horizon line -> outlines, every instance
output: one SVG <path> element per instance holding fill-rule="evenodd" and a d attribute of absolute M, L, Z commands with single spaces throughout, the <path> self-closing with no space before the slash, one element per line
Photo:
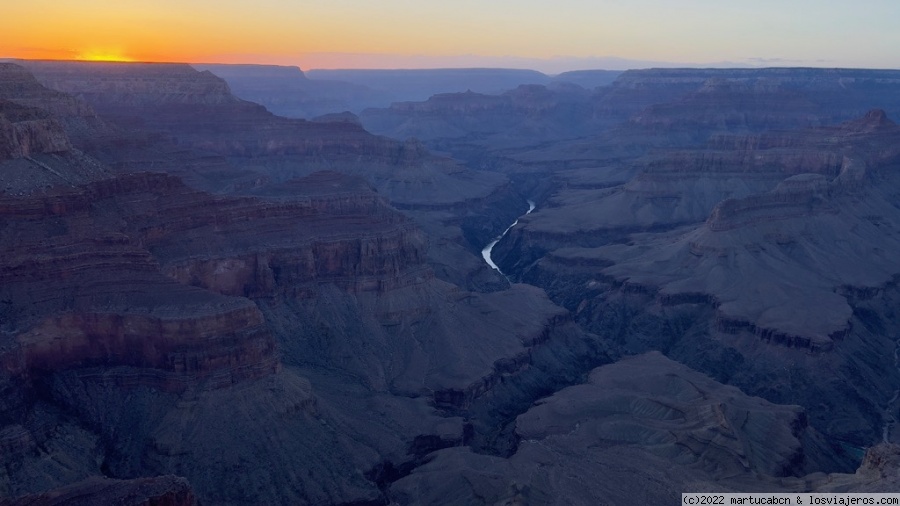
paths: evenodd
<path fill-rule="evenodd" d="M 759 66 L 734 62 L 704 63 L 646 62 L 652 64 L 647 66 L 637 66 L 619 69 L 597 67 L 587 68 L 574 68 L 557 72 L 546 72 L 533 67 L 497 66 L 474 65 L 470 66 L 399 67 L 359 67 L 355 66 L 315 67 L 304 68 L 298 64 L 282 63 L 238 62 L 156 60 L 145 60 L 123 59 L 119 60 L 60 58 L 28 58 L 0 56 L 0 62 L 28 61 L 85 63 L 90 64 L 128 64 L 195 65 L 248 66 L 296 68 L 302 72 L 325 71 L 407 71 L 466 70 L 512 70 L 536 72 L 551 77 L 566 73 L 599 71 L 612 72 L 624 72 L 632 70 L 755 70 L 780 69 L 862 70 L 900 71 L 900 68 L 851 66 L 811 65 L 767 65 Z M 625 60 L 617 57 L 607 57 L 611 59 Z"/>

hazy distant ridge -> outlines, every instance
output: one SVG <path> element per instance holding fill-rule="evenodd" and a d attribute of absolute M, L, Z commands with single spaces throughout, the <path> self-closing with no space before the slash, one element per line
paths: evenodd
<path fill-rule="evenodd" d="M 310 118 L 329 113 L 348 111 L 358 113 L 365 109 L 389 107 L 394 102 L 423 101 L 437 94 L 470 91 L 487 94 L 497 94 L 528 84 L 548 85 L 557 82 L 570 82 L 589 89 L 609 84 L 620 75 L 621 71 L 595 70 L 568 72 L 553 77 L 534 70 L 488 68 L 454 69 L 401 69 L 395 70 L 369 69 L 309 70 L 304 73 L 299 67 L 262 65 L 193 64 L 196 69 L 209 71 L 224 79 L 238 97 L 264 105 L 274 113 L 285 116 Z"/>

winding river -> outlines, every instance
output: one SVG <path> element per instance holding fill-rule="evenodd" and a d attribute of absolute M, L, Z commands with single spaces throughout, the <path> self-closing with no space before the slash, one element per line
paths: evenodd
<path fill-rule="evenodd" d="M 493 261 L 491 257 L 491 253 L 494 246 L 518 223 L 519 219 L 517 218 L 504 232 L 484 247 L 482 251 L 482 256 L 487 264 L 492 268 L 498 271 L 500 274 L 505 275 Z M 536 206 L 534 202 L 528 199 L 529 208 L 525 215 L 529 214 L 534 210 Z"/>

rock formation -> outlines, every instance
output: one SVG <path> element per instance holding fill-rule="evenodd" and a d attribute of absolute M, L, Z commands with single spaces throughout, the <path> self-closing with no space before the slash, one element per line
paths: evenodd
<path fill-rule="evenodd" d="M 108 120 L 124 127 L 164 132 L 174 137 L 181 145 L 227 157 L 237 169 L 257 171 L 260 177 L 279 182 L 327 168 L 358 174 L 368 179 L 387 196 L 398 203 L 458 201 L 460 195 L 470 198 L 484 197 L 504 181 L 500 178 L 475 174 L 449 161 L 432 157 L 416 143 L 403 143 L 371 135 L 352 122 L 312 122 L 275 116 L 259 105 L 241 100 L 232 95 L 226 82 L 208 72 L 198 72 L 186 64 L 104 64 L 69 62 L 23 62 L 46 87 L 74 95 L 86 101 Z M 405 169 L 407 177 L 398 179 L 398 169 Z M 406 188 L 415 185 L 415 195 Z"/>
<path fill-rule="evenodd" d="M 34 76 L 20 65 L 6 62 L 0 62 L 0 99 L 9 100 L 24 106 L 44 110 L 65 127 L 67 133 L 77 143 L 86 145 L 95 144 L 113 133 L 108 125 L 104 123 L 89 105 L 71 95 L 46 88 L 38 84 Z"/>
<path fill-rule="evenodd" d="M 138 506 L 196 506 L 198 502 L 185 479 L 172 476 L 162 476 L 153 478 L 142 478 L 131 480 L 91 479 L 48 492 L 19 498 L 9 503 L 14 506 L 52 506 L 56 505 L 79 506 L 88 506 L 98 504 L 124 504 Z"/>
<path fill-rule="evenodd" d="M 809 131 L 804 141 L 789 141 L 790 148 L 754 140 L 751 148 L 741 148 L 723 153 L 704 151 L 680 153 L 671 167 L 660 161 L 619 190 L 580 191 L 601 196 L 600 203 L 585 200 L 565 205 L 528 217 L 515 234 L 525 236 L 533 234 L 624 236 L 638 230 L 651 230 L 699 221 L 704 214 L 710 214 L 703 226 L 665 235 L 666 248 L 650 245 L 652 235 L 635 244 L 607 247 L 609 261 L 616 264 L 603 272 L 635 285 L 656 287 L 662 300 L 685 293 L 710 295 L 715 301 L 722 328 L 741 320 L 768 338 L 830 348 L 830 338 L 844 336 L 852 310 L 839 290 L 841 286 L 874 287 L 890 282 L 899 266 L 880 252 L 894 249 L 891 191 L 878 184 L 893 181 L 889 168 L 900 156 L 895 146 L 900 130 L 878 110 L 861 119 L 838 127 Z M 759 284 L 773 273 L 779 287 L 764 291 Z M 605 212 L 597 219 L 590 219 L 586 210 Z M 661 265 L 679 265 L 677 272 L 660 269 Z M 665 183 L 657 175 L 666 174 Z M 778 184 L 768 191 L 764 186 Z"/>
<path fill-rule="evenodd" d="M 310 121 L 283 118 L 235 96 L 225 80 L 180 64 L 26 62 L 0 65 L 0 497 L 18 504 L 55 502 L 401 504 L 453 502 L 567 504 L 670 502 L 682 491 L 816 491 L 881 490 L 896 486 L 897 342 L 899 218 L 897 208 L 900 129 L 892 121 L 896 72 L 804 69 L 652 70 L 623 73 L 612 85 L 589 89 L 559 81 L 519 87 L 501 94 L 451 93 L 356 116 L 338 111 Z M 232 79 L 268 73 L 274 90 L 305 80 L 297 69 L 232 67 Z M 493 252 L 509 280 L 481 262 L 480 248 L 521 217 Z M 396 140 L 367 133 L 366 120 L 376 118 L 394 131 L 425 138 Z M 457 156 L 457 161 L 430 153 L 434 147 Z"/>
<path fill-rule="evenodd" d="M 365 103 L 365 107 L 350 111 L 359 113 L 366 108 L 377 107 L 388 107 L 391 103 L 425 100 L 434 95 L 444 93 L 457 93 L 469 90 L 479 93 L 498 94 L 522 85 L 535 84 L 548 84 L 552 78 L 537 71 L 520 69 L 484 68 L 446 68 L 442 69 L 318 69 L 306 72 L 308 78 L 315 80 L 346 82 L 371 89 L 378 93 L 378 101 Z"/>
<path fill-rule="evenodd" d="M 233 97 L 226 82 L 208 72 L 198 72 L 186 64 L 109 64 L 22 61 L 45 86 L 75 94 L 90 104 L 106 120 L 124 131 L 106 144 L 85 150 L 111 167 L 127 172 L 136 170 L 161 171 L 177 175 L 194 188 L 223 193 L 239 193 L 278 184 L 322 170 L 332 170 L 363 177 L 396 206 L 408 212 L 428 234 L 440 240 L 444 247 L 431 249 L 436 261 L 446 266 L 437 271 L 442 279 L 465 284 L 472 289 L 491 289 L 504 283 L 468 252 L 481 248 L 454 224 L 464 220 L 491 224 L 483 234 L 495 235 L 506 226 L 506 216 L 515 216 L 526 202 L 500 173 L 471 170 L 451 160 L 430 154 L 421 143 L 411 140 L 401 142 L 369 134 L 353 121 L 307 121 L 277 117 L 256 104 Z M 507 207 L 498 218 L 490 207 L 500 201 Z"/>
<path fill-rule="evenodd" d="M 313 118 L 324 114 L 346 111 L 358 114 L 368 109 L 389 107 L 392 103 L 425 100 L 434 95 L 445 93 L 455 93 L 473 90 L 479 93 L 499 93 L 526 84 L 553 85 L 576 85 L 589 89 L 610 84 L 622 72 L 618 71 L 583 71 L 567 72 L 551 77 L 537 72 L 507 69 L 337 70 L 312 70 L 309 77 L 297 67 L 268 65 L 234 64 L 191 64 L 198 70 L 211 72 L 226 81 L 234 94 L 242 99 L 263 105 L 277 115 L 294 118 Z"/>
<path fill-rule="evenodd" d="M 893 371 L 894 326 L 890 311 L 900 266 L 888 252 L 897 249 L 896 176 L 898 127 L 880 110 L 840 125 L 792 131 L 714 136 L 704 148 L 659 153 L 632 166 L 639 174 L 621 187 L 561 189 L 534 213 L 528 215 L 495 249 L 494 258 L 506 272 L 520 272 L 523 279 L 546 288 L 553 298 L 578 314 L 576 320 L 600 335 L 611 335 L 631 352 L 660 349 L 669 356 L 769 401 L 799 403 L 808 410 L 812 426 L 832 439 L 863 447 L 879 435 L 884 420 L 880 413 L 892 396 L 898 378 L 878 371 Z M 867 378 L 881 377 L 875 389 Z"/>
<path fill-rule="evenodd" d="M 527 503 L 556 504 L 624 504 L 638 501 L 657 504 L 676 501 L 684 491 L 733 491 L 746 486 L 742 478 L 751 469 L 763 490 L 796 491 L 804 480 L 783 477 L 803 473 L 804 460 L 816 458 L 822 440 L 807 425 L 803 411 L 797 406 L 774 405 L 720 384 L 656 353 L 629 358 L 594 370 L 585 384 L 564 389 L 545 399 L 517 418 L 515 431 L 521 439 L 516 453 L 507 459 L 475 454 L 464 448 L 441 450 L 433 460 L 392 486 L 392 497 L 398 504 L 449 504 L 462 501 L 490 504 Z"/>
<path fill-rule="evenodd" d="M 605 162 L 647 154 L 656 148 L 704 145 L 709 136 L 721 133 L 753 132 L 834 124 L 857 117 L 874 108 L 885 109 L 892 117 L 900 114 L 895 92 L 900 73 L 888 70 L 824 69 L 648 69 L 625 71 L 610 84 L 574 93 L 564 85 L 564 76 L 559 76 L 559 87 L 548 86 L 559 97 L 565 97 L 557 108 L 526 114 L 514 108 L 497 108 L 492 116 L 460 117 L 465 102 L 504 104 L 503 96 L 483 96 L 458 93 L 453 95 L 457 111 L 447 107 L 438 115 L 424 111 L 441 103 L 433 99 L 418 105 L 394 105 L 387 109 L 365 111 L 362 116 L 364 125 L 376 132 L 403 138 L 414 137 L 425 139 L 429 147 L 446 152 L 477 165 L 496 167 L 506 172 L 532 172 L 536 164 L 558 168 L 586 167 L 593 170 Z"/>
<path fill-rule="evenodd" d="M 114 170 L 82 151 L 50 112 L 7 103 L 13 134 L 5 138 L 4 182 L 20 191 L 0 193 L 0 316 L 0 447 L 2 495 L 31 503 L 75 494 L 138 501 L 138 491 L 167 483 L 166 475 L 183 476 L 201 502 L 376 502 L 382 497 L 383 469 L 414 464 L 427 449 L 460 443 L 472 437 L 472 424 L 461 417 L 501 384 L 541 370 L 540 356 L 565 356 L 566 339 L 591 340 L 537 288 L 522 285 L 491 294 L 471 293 L 436 278 L 427 262 L 427 240 L 420 229 L 361 178 L 337 172 L 317 172 L 281 183 L 262 183 L 232 195 L 213 194 L 188 186 L 170 173 L 130 171 L 127 160 Z M 235 103 L 216 88 L 182 83 L 163 67 L 164 100 L 205 105 Z M 135 104 L 156 104 L 153 93 L 137 92 Z M 30 131 L 17 125 L 33 117 L 45 122 Z M 111 90 L 122 83 L 112 66 Z M 125 90 L 115 100 L 128 104 L 130 95 Z M 362 138 L 375 138 L 354 126 Z"/>
<path fill-rule="evenodd" d="M 192 64 L 199 71 L 208 71 L 225 80 L 234 94 L 241 99 L 260 104 L 279 116 L 310 119 L 325 114 L 343 111 L 359 112 L 367 107 L 390 104 L 390 100 L 385 94 L 360 84 L 355 84 L 339 80 L 317 79 L 310 79 L 297 67 L 266 65 Z"/>
<path fill-rule="evenodd" d="M 321 439 L 308 425 L 321 426 L 314 416 L 364 419 L 363 406 L 319 408 L 308 382 L 292 370 L 280 372 L 274 337 L 281 340 L 287 362 L 294 367 L 339 368 L 362 379 L 369 390 L 418 397 L 411 406 L 391 412 L 385 422 L 409 425 L 409 409 L 426 410 L 429 402 L 460 410 L 498 383 L 501 374 L 512 374 L 529 364 L 529 349 L 545 342 L 560 311 L 536 290 L 523 287 L 493 295 L 468 294 L 434 279 L 425 265 L 425 247 L 419 232 L 360 181 L 337 174 L 318 174 L 284 187 L 282 197 L 216 197 L 186 188 L 169 175 L 134 173 L 81 186 L 66 193 L 17 198 L 4 205 L 8 238 L 4 255 L 4 383 L 15 395 L 5 417 L 26 429 L 21 451 L 30 451 L 45 438 L 23 422 L 30 390 L 51 389 L 44 401 L 76 412 L 92 428 L 115 443 L 116 452 L 104 461 L 116 477 L 172 472 L 185 475 L 203 498 L 223 501 L 251 484 L 245 481 L 218 491 L 229 456 L 248 455 L 259 442 L 251 438 L 220 458 L 209 453 L 241 430 L 257 431 L 257 424 L 275 424 L 282 451 L 263 457 L 285 469 L 341 443 L 332 436 L 311 447 L 308 439 L 284 440 L 297 429 Z M 293 490 L 279 489 L 273 476 L 260 497 L 313 500 L 365 498 L 375 493 L 360 471 L 347 482 L 314 492 L 305 478 Z M 403 437 L 384 440 L 374 426 L 370 454 L 346 461 L 364 470 L 375 465 L 379 455 L 403 458 Z M 149 391 L 171 400 L 193 398 L 196 408 L 162 410 L 135 429 L 130 413 L 146 413 Z M 278 407 L 271 415 L 237 418 L 217 432 L 223 402 L 256 410 L 265 402 Z M 188 434 L 167 428 L 172 426 L 205 427 L 203 439 L 193 435 L 189 453 L 175 449 Z M 431 413 L 410 430 L 427 433 L 440 417 Z M 122 441 L 122 430 L 136 431 L 148 440 Z M 195 473 L 200 461 L 215 470 L 213 479 Z M 287 424 L 270 419 L 286 412 L 299 414 Z M 152 455 L 146 463 L 136 462 L 133 452 Z M 34 486 L 17 473 L 18 486 Z M 268 398 L 259 390 L 274 389 Z M 326 386 L 323 398 L 333 398 Z"/>
<path fill-rule="evenodd" d="M 2 100 L 0 104 L 0 159 L 24 158 L 33 155 L 68 151 L 71 147 L 67 137 L 61 125 L 47 113 L 43 110 L 19 105 L 13 102 Z"/>
<path fill-rule="evenodd" d="M 396 102 L 386 109 L 370 109 L 363 112 L 361 118 L 364 126 L 373 132 L 397 138 L 415 137 L 440 148 L 473 143 L 483 148 L 499 149 L 579 136 L 599 128 L 598 120 L 587 105 L 591 93 L 576 85 L 523 85 L 499 95 L 487 95 L 473 92 L 438 94 L 423 102 Z"/>

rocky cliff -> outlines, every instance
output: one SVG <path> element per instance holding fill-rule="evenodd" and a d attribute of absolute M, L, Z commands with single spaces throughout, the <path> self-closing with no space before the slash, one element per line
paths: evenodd
<path fill-rule="evenodd" d="M 516 419 L 516 433 L 521 439 L 516 453 L 507 459 L 475 454 L 466 449 L 449 449 L 438 452 L 433 460 L 392 486 L 392 499 L 399 504 L 449 504 L 463 500 L 484 503 L 586 504 L 601 500 L 616 504 L 643 502 L 659 504 L 676 500 L 684 490 L 725 491 L 743 488 L 740 476 L 751 468 L 765 490 L 794 490 L 784 482 L 799 485 L 803 480 L 783 477 L 803 474 L 804 461 L 820 455 L 816 432 L 807 426 L 803 410 L 797 406 L 773 405 L 761 399 L 749 397 L 655 353 L 628 358 L 592 371 L 586 383 L 562 390 L 540 402 Z"/>
<path fill-rule="evenodd" d="M 3 274 L 4 328 L 11 336 L 21 369 L 15 372 L 30 377 L 77 366 L 118 364 L 153 370 L 161 374 L 159 388 L 184 388 L 184 381 L 217 377 L 227 385 L 244 377 L 257 377 L 275 370 L 274 343 L 254 305 L 246 300 L 227 298 L 179 284 L 164 276 L 148 251 L 140 247 L 140 239 L 126 234 L 93 206 L 102 206 L 104 201 L 146 188 L 148 180 L 139 178 L 106 180 L 60 193 L 37 195 L 26 199 L 6 197 L 1 205 L 6 218 Z M 154 385 L 154 372 L 147 380 Z"/>
<path fill-rule="evenodd" d="M 236 103 L 241 101 L 232 95 L 226 83 L 207 72 L 199 74 L 187 64 L 162 63 L 76 62 L 22 60 L 22 63 L 44 86 L 74 96 L 81 96 L 98 105 L 111 105 L 116 103 L 146 106 L 177 103 L 194 104 Z M 93 71 L 89 74 L 82 71 L 87 65 Z M 135 73 L 135 68 L 140 68 L 140 73 Z"/>
<path fill-rule="evenodd" d="M 523 69 L 481 68 L 446 68 L 442 69 L 317 69 L 307 71 L 307 76 L 312 80 L 341 81 L 363 86 L 379 92 L 379 103 L 368 103 L 365 107 L 386 107 L 395 102 L 422 101 L 434 95 L 444 93 L 456 93 L 471 90 L 477 93 L 498 94 L 525 84 L 546 84 L 552 80 L 548 76 L 536 71 Z"/>
<path fill-rule="evenodd" d="M 376 91 L 364 85 L 330 79 L 309 79 L 298 67 L 264 65 L 192 64 L 199 71 L 208 71 L 225 80 L 234 94 L 241 99 L 260 104 L 275 114 L 286 117 L 311 119 L 321 115 L 346 111 L 359 112 L 367 107 L 390 104 L 390 100 L 383 91 Z"/>
<path fill-rule="evenodd" d="M 236 98 L 223 80 L 208 72 L 199 72 L 185 64 L 112 64 L 77 62 L 29 62 L 22 62 L 45 86 L 74 95 L 88 102 L 104 118 L 126 128 L 162 132 L 173 137 L 181 146 L 226 157 L 226 163 L 204 169 L 208 174 L 187 178 L 188 182 L 204 189 L 222 190 L 215 180 L 234 179 L 243 187 L 258 185 L 260 181 L 282 182 L 325 169 L 363 176 L 380 192 L 397 204 L 453 204 L 486 197 L 503 186 L 506 181 L 502 176 L 471 171 L 449 160 L 432 156 L 417 142 L 399 142 L 370 134 L 353 122 L 312 122 L 275 116 L 259 105 Z M 142 165 L 183 175 L 186 170 L 167 156 L 160 159 L 158 142 L 152 149 L 139 150 Z M 103 159 L 112 164 L 120 162 L 112 155 L 105 155 Z M 134 155 L 127 161 L 135 164 Z"/>
<path fill-rule="evenodd" d="M 655 349 L 749 392 L 776 402 L 794 401 L 808 408 L 812 425 L 832 438 L 863 446 L 881 436 L 882 408 L 891 397 L 896 377 L 883 378 L 875 389 L 866 378 L 875 378 L 884 370 L 892 371 L 893 327 L 890 311 L 900 266 L 887 252 L 897 248 L 896 177 L 898 128 L 879 110 L 838 126 L 759 135 L 719 137 L 709 148 L 665 154 L 643 168 L 644 172 L 620 188 L 562 190 L 518 225 L 495 251 L 510 273 L 522 268 L 523 279 L 545 287 L 555 300 L 576 312 L 576 318 L 594 332 L 612 336 L 633 352 Z M 826 408 L 815 399 L 830 398 Z"/>
<path fill-rule="evenodd" d="M 882 107 L 894 112 L 896 100 L 891 98 L 900 74 L 895 70 L 799 68 L 725 69 L 651 69 L 626 71 L 612 84 L 613 89 L 629 90 L 633 94 L 648 98 L 657 95 L 652 103 L 663 103 L 697 90 L 707 85 L 711 79 L 719 80 L 724 79 L 739 85 L 800 91 L 819 106 L 838 108 L 840 114 L 831 117 L 849 119 L 875 107 Z M 652 104 L 646 102 L 639 109 Z"/>
<path fill-rule="evenodd" d="M 45 111 L 63 126 L 67 134 L 78 144 L 87 146 L 105 142 L 117 132 L 102 120 L 87 103 L 71 95 L 47 88 L 38 83 L 34 75 L 22 66 L 24 62 L 18 60 L 14 63 L 0 62 L 0 99 L 9 100 L 24 106 L 37 108 Z"/>
<path fill-rule="evenodd" d="M 429 283 L 430 276 L 421 264 L 424 253 L 420 233 L 361 182 L 331 173 L 296 182 L 294 191 L 279 197 L 217 197 L 189 189 L 169 175 L 133 174 L 23 197 L 10 197 L 3 201 L 4 224 L 2 387 L 5 393 L 2 407 L 4 464 L 16 466 L 3 476 L 4 494 L 33 493 L 101 473 L 122 478 L 178 472 L 188 478 L 201 497 L 214 502 L 259 499 L 339 502 L 377 497 L 377 488 L 362 473 L 387 455 L 402 457 L 409 438 L 435 430 L 442 419 L 428 410 L 426 397 L 392 411 L 383 424 L 367 428 L 370 442 L 354 446 L 355 458 L 340 450 L 355 431 L 330 432 L 316 416 L 341 426 L 365 418 L 365 405 L 327 407 L 340 396 L 327 390 L 322 409 L 308 382 L 293 371 L 281 371 L 270 325 L 279 330 L 271 308 L 318 298 L 324 284 L 352 294 L 375 293 L 385 297 L 411 283 Z M 315 474 L 297 481 L 275 474 L 260 481 L 252 476 L 223 487 L 232 462 L 245 459 L 288 470 L 312 459 L 350 478 L 313 487 L 322 477 Z M 491 365 L 508 351 L 502 348 L 475 365 L 462 362 L 472 373 L 446 384 L 463 388 L 491 372 Z M 378 317 L 410 326 L 410 316 L 435 311 L 432 300 L 414 301 L 411 315 L 390 306 L 379 309 Z M 318 329 L 301 325 L 293 336 L 278 333 L 277 338 L 309 340 L 320 334 Z M 234 442 L 235 433 L 256 434 L 263 428 L 278 442 L 275 451 L 254 435 Z M 272 301 L 263 313 L 246 295 Z M 223 405 L 248 410 L 222 419 Z M 389 438 L 384 435 L 400 421 L 408 428 Z M 410 425 L 410 411 L 425 411 Z"/>
<path fill-rule="evenodd" d="M 401 142 L 369 134 L 354 121 L 304 121 L 275 116 L 258 105 L 235 98 L 223 80 L 207 72 L 198 72 L 187 65 L 99 64 L 80 62 L 23 62 L 46 85 L 77 94 L 98 110 L 103 118 L 119 126 L 122 134 L 86 151 L 117 171 L 162 171 L 179 176 L 191 187 L 221 193 L 243 193 L 264 187 L 269 188 L 325 169 L 363 177 L 394 205 L 408 212 L 426 232 L 446 246 L 442 249 L 433 248 L 434 262 L 444 265 L 437 272 L 441 278 L 479 289 L 499 286 L 503 283 L 468 253 L 484 246 L 472 243 L 456 224 L 466 219 L 491 222 L 489 235 L 496 235 L 504 226 L 505 219 L 496 222 L 490 203 L 516 200 L 515 209 L 526 204 L 504 175 L 492 172 L 471 170 L 452 160 L 432 155 L 415 139 Z M 503 217 L 516 213 L 512 208 L 504 211 Z M 92 91 L 95 80 L 96 89 L 109 91 L 101 93 Z"/>
<path fill-rule="evenodd" d="M 41 109 L 26 107 L 10 101 L 0 100 L 0 160 L 26 157 L 39 154 L 69 151 L 71 147 L 69 140 L 62 127 L 51 115 Z"/>
<path fill-rule="evenodd" d="M 597 129 L 601 126 L 588 103 L 591 93 L 576 85 L 523 85 L 499 95 L 487 95 L 471 92 L 435 95 L 424 102 L 398 102 L 386 109 L 370 109 L 363 112 L 361 118 L 364 126 L 373 132 L 397 138 L 414 137 L 441 148 L 474 142 L 478 146 L 494 149 L 525 145 L 557 139 L 576 137 Z"/>
<path fill-rule="evenodd" d="M 543 110 L 540 115 L 528 114 L 504 104 L 503 95 L 455 94 L 456 109 L 462 111 L 467 100 L 473 105 L 494 101 L 495 113 L 478 121 L 467 120 L 449 107 L 441 115 L 425 112 L 441 103 L 433 99 L 418 105 L 366 111 L 363 115 L 364 124 L 377 132 L 395 136 L 427 139 L 428 145 L 479 165 L 502 167 L 503 171 L 532 171 L 534 165 L 597 167 L 598 162 L 646 154 L 657 148 L 705 144 L 709 137 L 728 132 L 761 132 L 768 129 L 830 125 L 857 117 L 874 108 L 882 108 L 892 115 L 900 114 L 900 106 L 896 99 L 898 72 L 848 69 L 648 69 L 623 72 L 611 84 L 575 94 L 564 86 L 547 88 L 559 97 L 565 97 L 554 110 Z"/>
<path fill-rule="evenodd" d="M 727 258 L 741 266 L 732 271 L 736 277 L 725 281 L 699 265 L 694 265 L 690 277 L 704 282 L 663 282 L 661 293 L 670 294 L 678 292 L 709 293 L 715 296 L 722 322 L 740 320 L 750 323 L 763 335 L 775 333 L 775 341 L 806 342 L 811 346 L 829 346 L 829 338 L 845 336 L 852 310 L 837 290 L 842 286 L 881 286 L 891 281 L 900 266 L 878 252 L 893 249 L 895 226 L 891 201 L 892 192 L 881 185 L 895 185 L 890 168 L 900 160 L 900 152 L 895 148 L 900 129 L 878 111 L 843 126 L 819 131 L 818 135 L 842 146 L 857 144 L 855 148 L 846 149 L 839 171 L 826 162 L 823 170 L 790 176 L 769 192 L 724 200 L 716 205 L 703 226 L 676 239 L 688 245 L 684 258 L 711 259 L 721 269 L 720 259 Z M 765 278 L 767 272 L 777 272 L 778 288 L 762 291 L 763 301 L 750 296 Z M 656 284 L 648 278 L 632 273 L 628 280 L 638 284 Z M 806 172 L 812 167 L 794 162 L 790 166 Z M 827 279 L 819 296 L 812 287 Z M 748 258 L 738 252 L 739 248 L 757 253 Z M 608 272 L 621 272 L 618 267 L 611 267 Z M 669 247 L 664 256 L 678 248 Z"/>
<path fill-rule="evenodd" d="M 371 136 L 349 116 L 295 122 L 234 97 L 221 79 L 185 66 L 36 62 L 42 82 L 77 92 L 86 102 L 43 87 L 20 72 L 9 94 L 0 213 L 0 495 L 31 501 L 70 496 L 172 500 L 171 491 L 191 491 L 201 502 L 350 504 L 470 502 L 667 502 L 683 490 L 826 490 L 888 486 L 894 458 L 889 445 L 873 449 L 856 475 L 850 475 L 873 442 L 896 440 L 897 269 L 898 128 L 879 110 L 831 127 L 812 89 L 842 93 L 832 78 L 869 80 L 867 90 L 889 89 L 890 73 L 778 71 L 651 71 L 593 92 L 565 85 L 523 87 L 498 97 L 465 93 L 397 106 L 404 114 L 463 122 L 482 117 L 541 137 L 559 134 L 570 112 L 595 125 L 614 117 L 626 122 L 589 139 L 493 150 L 479 172 L 430 154 L 421 143 Z M 91 104 L 115 129 L 101 142 L 87 145 L 48 105 L 68 101 Z M 526 196 L 539 204 L 498 246 L 498 259 L 514 284 L 480 263 L 479 248 L 527 210 Z M 461 140 L 489 151 L 510 140 L 489 135 Z M 839 116 L 857 105 L 848 99 L 828 114 Z M 515 121 L 490 116 L 509 110 Z"/>
<path fill-rule="evenodd" d="M 110 492 L 98 475 L 128 481 L 172 474 L 185 477 L 200 500 L 212 502 L 305 502 L 338 503 L 381 500 L 384 468 L 415 465 L 432 448 L 469 441 L 474 431 L 462 417 L 498 387 L 540 369 L 532 355 L 563 354 L 565 340 L 585 336 L 540 290 L 522 285 L 494 294 L 476 294 L 436 279 L 427 262 L 427 240 L 420 229 L 361 178 L 335 172 L 317 172 L 281 183 L 263 182 L 233 195 L 215 195 L 191 187 L 165 172 L 135 172 L 125 163 L 113 170 L 68 144 L 65 150 L 3 161 L 32 184 L 29 190 L 1 194 L 0 286 L 0 449 L 2 495 L 25 498 L 56 489 L 102 495 Z M 23 136 L 10 139 L 11 152 L 24 152 Z M 33 176 L 46 173 L 61 179 L 53 182 Z M 28 112 L 52 119 L 48 110 Z M 166 154 L 179 161 L 178 150 Z"/>
<path fill-rule="evenodd" d="M 861 118 L 833 127 L 760 134 L 733 134 L 715 136 L 704 148 L 667 150 L 640 158 L 628 170 L 636 173 L 627 183 L 596 188 L 577 186 L 566 181 L 567 186 L 548 199 L 545 208 L 524 218 L 523 225 L 510 232 L 507 245 L 501 242 L 496 251 L 501 259 L 511 243 L 532 243 L 536 249 L 549 250 L 570 238 L 571 243 L 581 246 L 593 246 L 637 231 L 666 230 L 679 225 L 703 222 L 722 200 L 730 199 L 715 212 L 728 214 L 741 199 L 773 191 L 769 199 L 789 199 L 788 194 L 798 194 L 800 183 L 819 176 L 844 188 L 855 186 L 864 172 L 863 166 L 888 166 L 897 155 L 891 136 L 896 134 L 896 126 L 880 111 L 873 111 Z M 711 227 L 719 226 L 717 217 Z M 530 234 L 534 239 L 523 238 Z"/>

